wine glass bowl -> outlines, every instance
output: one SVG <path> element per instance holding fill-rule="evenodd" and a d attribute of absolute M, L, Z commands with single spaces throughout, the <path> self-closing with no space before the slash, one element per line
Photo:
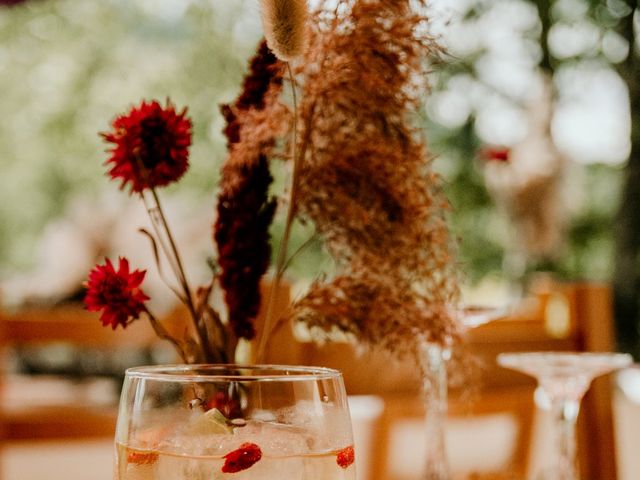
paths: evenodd
<path fill-rule="evenodd" d="M 579 480 L 576 458 L 576 449 L 575 428 L 581 400 L 595 377 L 626 367 L 632 363 L 632 357 L 626 354 L 618 353 L 572 352 L 523 352 L 498 354 L 497 361 L 500 366 L 522 372 L 535 378 L 538 385 L 535 395 L 536 405 L 542 409 L 552 412 L 556 437 L 558 454 L 552 461 L 551 465 L 545 465 L 537 478 L 553 480 Z"/>
<path fill-rule="evenodd" d="M 517 370 L 540 379 L 551 378 L 569 378 L 579 376 L 585 377 L 590 380 L 605 373 L 628 366 L 632 361 L 630 355 L 621 353 L 573 352 L 540 352 L 506 353 L 498 355 L 498 362 L 501 366 Z"/>
<path fill-rule="evenodd" d="M 526 353 L 510 353 L 498 355 L 498 363 L 502 366 L 527 374 L 536 378 L 540 389 L 548 393 L 555 398 L 575 398 L 580 399 L 588 389 L 592 380 L 596 377 L 627 366 L 633 361 L 629 355 L 618 353 L 564 352 L 530 352 Z M 537 403 L 540 403 L 540 395 L 536 395 Z M 540 408 L 545 408 L 545 404 L 539 404 Z"/>

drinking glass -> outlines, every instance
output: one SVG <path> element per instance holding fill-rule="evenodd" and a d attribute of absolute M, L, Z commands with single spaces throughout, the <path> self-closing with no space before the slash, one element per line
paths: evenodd
<path fill-rule="evenodd" d="M 596 377 L 627 366 L 633 362 L 631 356 L 626 354 L 570 352 L 529 352 L 525 353 L 504 353 L 497 356 L 499 365 L 536 377 L 538 384 L 535 396 L 536 405 L 542 409 L 552 412 L 557 449 L 557 455 L 533 478 L 548 480 L 579 480 L 576 458 L 576 423 L 582 398 L 588 389 L 592 381 Z"/>
<path fill-rule="evenodd" d="M 353 438 L 346 394 L 340 372 L 326 368 L 282 366 L 204 365 L 182 365 L 132 368 L 126 371 L 117 424 L 115 480 L 212 480 L 217 479 L 256 480 L 355 480 Z"/>

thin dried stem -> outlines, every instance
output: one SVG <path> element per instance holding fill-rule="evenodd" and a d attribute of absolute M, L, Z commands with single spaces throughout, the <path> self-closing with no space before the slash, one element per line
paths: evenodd
<path fill-rule="evenodd" d="M 158 211 L 158 207 L 154 205 L 150 205 L 148 199 L 141 193 L 141 197 L 143 201 L 152 226 L 155 233 L 155 237 L 145 230 L 140 230 L 149 238 L 153 245 L 154 249 L 154 255 L 161 279 L 176 295 L 181 302 L 186 303 L 186 299 L 182 292 L 181 294 L 176 287 L 172 286 L 163 273 L 159 257 L 156 252 L 157 250 L 156 241 L 160 247 L 175 277 L 179 280 L 180 276 L 178 266 L 172 256 L 170 247 L 163 235 L 163 230 Z"/>
<path fill-rule="evenodd" d="M 181 343 L 170 334 L 166 329 L 155 317 L 148 309 L 145 309 L 145 312 L 153 329 L 157 336 L 161 339 L 169 342 L 175 347 L 179 354 L 182 359 L 187 363 L 192 363 L 193 358 L 192 360 L 189 356 L 184 348 Z"/>
<path fill-rule="evenodd" d="M 284 269 L 286 271 L 297 256 L 314 241 L 318 239 L 318 235 L 312 235 L 299 246 L 292 254 L 287 260 L 285 264 Z"/>
<path fill-rule="evenodd" d="M 199 325 L 197 313 L 194 305 L 192 293 L 185 274 L 181 258 L 176 244 L 165 216 L 157 193 L 154 188 L 150 188 L 155 205 L 153 210 L 157 215 L 169 243 L 168 248 L 161 242 L 165 250 L 165 254 L 170 263 L 173 267 L 177 278 L 184 293 L 185 304 L 189 312 L 193 325 L 197 343 L 201 346 L 207 357 L 209 353 L 208 347 L 205 343 Z M 153 216 L 150 212 L 152 223 L 155 223 Z"/>
<path fill-rule="evenodd" d="M 264 325 L 257 354 L 256 361 L 259 363 L 263 360 L 272 328 L 275 304 L 281 281 L 287 265 L 287 254 L 289 241 L 292 227 L 296 212 L 297 199 L 300 181 L 301 160 L 301 156 L 297 155 L 297 98 L 295 80 L 290 63 L 287 62 L 287 71 L 291 82 L 293 109 L 293 129 L 292 154 L 293 166 L 292 177 L 289 201 L 284 231 L 277 255 L 274 280 L 271 286 L 267 305 Z"/>
<path fill-rule="evenodd" d="M 159 252 L 156 239 L 150 232 L 143 228 L 137 230 L 148 238 L 151 244 L 155 262 L 157 267 L 159 276 L 163 282 L 176 296 L 183 304 L 187 301 L 181 292 L 169 282 L 169 280 L 165 275 L 161 264 Z M 154 228 L 156 231 L 156 235 L 160 236 L 156 225 L 154 223 Z"/>

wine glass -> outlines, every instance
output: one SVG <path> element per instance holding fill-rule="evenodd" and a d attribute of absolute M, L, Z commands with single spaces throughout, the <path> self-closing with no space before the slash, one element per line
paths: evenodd
<path fill-rule="evenodd" d="M 627 366 L 632 363 L 632 357 L 626 354 L 614 353 L 555 352 L 528 352 L 524 353 L 505 353 L 498 355 L 497 361 L 499 365 L 536 377 L 538 384 L 535 396 L 536 405 L 540 408 L 552 412 L 557 443 L 558 455 L 551 460 L 551 464 L 542 468 L 537 478 L 548 480 L 578 480 L 578 469 L 576 459 L 576 423 L 582 398 L 588 389 L 592 381 L 596 377 Z"/>
<path fill-rule="evenodd" d="M 240 480 L 355 480 L 353 439 L 346 395 L 340 371 L 323 368 L 280 366 L 202 365 L 179 365 L 132 368 L 126 371 L 116 431 L 116 480 L 206 480 L 230 478 Z"/>
<path fill-rule="evenodd" d="M 452 354 L 450 343 L 441 344 L 424 340 L 420 345 L 420 353 L 425 411 L 425 425 L 426 441 L 425 464 L 423 474 L 423 480 L 447 480 L 451 477 L 445 442 L 445 424 L 447 412 L 448 392 L 448 379 L 447 366 Z M 498 307 L 468 304 L 456 308 L 453 314 L 463 331 L 478 327 L 489 322 L 502 318 L 509 313 L 510 307 Z"/>

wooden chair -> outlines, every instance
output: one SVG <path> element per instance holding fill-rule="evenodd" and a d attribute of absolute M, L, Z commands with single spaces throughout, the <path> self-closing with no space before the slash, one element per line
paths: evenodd
<path fill-rule="evenodd" d="M 101 325 L 97 315 L 86 311 L 79 305 L 65 305 L 52 308 L 26 308 L 10 313 L 5 312 L 0 317 L 0 346 L 4 360 L 2 376 L 0 380 L 0 441 L 5 442 L 30 440 L 50 440 L 113 437 L 117 410 L 117 396 L 113 402 L 104 401 L 93 403 L 82 393 L 81 382 L 59 379 L 55 381 L 47 379 L 40 389 L 35 385 L 21 377 L 15 382 L 15 376 L 8 373 L 6 368 L 9 352 L 18 348 L 63 345 L 79 348 L 116 352 L 123 349 L 139 349 L 149 347 L 157 341 L 150 326 L 145 322 L 135 322 L 125 330 L 114 331 Z M 46 401 L 53 396 L 53 385 L 69 390 L 64 400 Z M 8 396 L 15 400 L 9 405 L 7 401 Z"/>
<path fill-rule="evenodd" d="M 532 422 L 533 396 L 530 388 L 506 388 L 486 392 L 474 399 L 451 398 L 445 430 L 445 439 L 452 469 L 452 478 L 513 479 L 525 479 L 528 446 Z M 386 406 L 378 430 L 378 441 L 373 457 L 377 474 L 375 478 L 390 480 L 419 479 L 422 470 L 427 440 L 422 430 L 424 423 L 424 406 L 420 395 L 387 395 L 382 396 Z"/>
<path fill-rule="evenodd" d="M 23 308 L 12 312 L 0 312 L 0 351 L 4 359 L 2 373 L 0 377 L 0 442 L 42 440 L 101 438 L 113 437 L 117 415 L 117 397 L 110 402 L 92 402 L 80 393 L 75 397 L 72 392 L 64 403 L 60 401 L 47 402 L 47 395 L 53 392 L 45 390 L 37 402 L 32 398 L 21 398 L 21 391 L 30 392 L 34 390 L 24 388 L 28 384 L 21 379 L 21 383 L 12 381 L 13 376 L 6 373 L 8 353 L 17 348 L 42 347 L 59 344 L 99 352 L 137 351 L 165 346 L 171 356 L 173 351 L 169 344 L 159 340 L 146 320 L 133 322 L 126 330 L 103 327 L 97 314 L 86 311 L 80 304 L 68 304 L 48 308 L 42 307 Z M 288 355 L 280 351 L 282 363 L 295 363 L 291 355 L 298 355 L 289 329 L 279 329 L 271 345 L 272 350 L 279 345 L 288 345 L 293 348 Z M 181 331 L 187 321 L 185 308 L 180 305 L 162 320 L 168 330 Z M 283 285 L 276 297 L 276 312 L 284 310 L 289 304 L 289 285 Z M 58 378 L 72 388 L 81 386 L 81 382 Z M 262 328 L 264 313 L 262 310 L 257 321 L 258 331 Z M 10 405 L 5 401 L 8 396 L 19 399 Z M 269 286 L 263 286 L 263 297 L 267 298 Z"/>

